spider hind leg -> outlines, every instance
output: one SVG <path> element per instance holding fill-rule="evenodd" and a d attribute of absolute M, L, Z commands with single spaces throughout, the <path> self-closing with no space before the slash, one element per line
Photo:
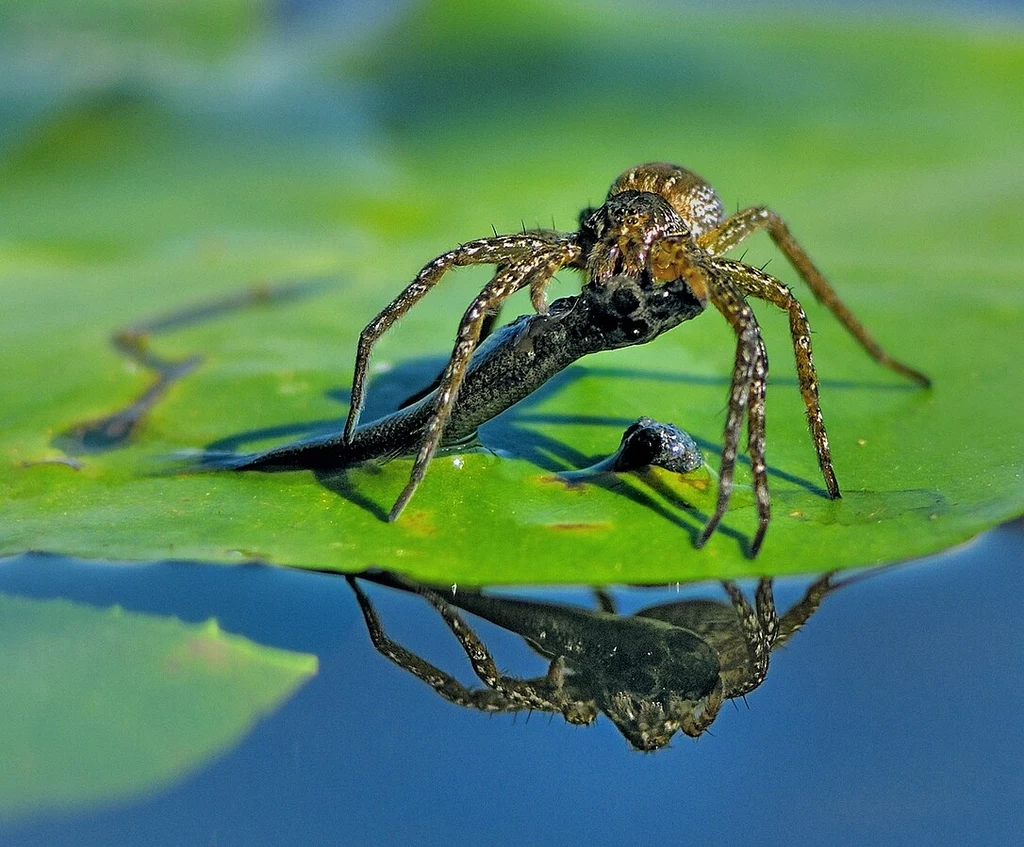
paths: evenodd
<path fill-rule="evenodd" d="M 788 313 L 792 341 L 796 362 L 799 387 L 805 405 L 808 424 L 816 450 L 820 469 L 830 498 L 837 499 L 841 496 L 832 461 L 829 441 L 820 406 L 818 377 L 813 359 L 810 327 L 804 310 L 787 286 L 768 274 L 739 262 L 719 259 L 714 262 L 714 267 L 720 272 L 728 276 L 743 294 L 765 301 Z"/>
<path fill-rule="evenodd" d="M 874 338 L 840 298 L 827 280 L 793 236 L 785 222 L 777 213 L 762 205 L 745 209 L 728 218 L 716 228 L 700 236 L 697 243 L 714 256 L 720 256 L 758 231 L 766 230 L 773 241 L 811 290 L 817 300 L 825 306 L 872 357 L 880 364 L 926 387 L 931 385 L 931 379 L 921 372 L 891 357 Z"/>

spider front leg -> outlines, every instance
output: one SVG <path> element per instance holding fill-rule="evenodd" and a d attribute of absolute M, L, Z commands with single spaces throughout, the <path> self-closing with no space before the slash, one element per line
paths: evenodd
<path fill-rule="evenodd" d="M 436 404 L 433 414 L 424 428 L 423 439 L 408 482 L 391 509 L 388 519 L 393 522 L 401 513 L 425 475 L 427 467 L 439 445 L 473 353 L 477 346 L 486 316 L 498 308 L 507 297 L 524 286 L 529 284 L 535 303 L 554 274 L 571 260 L 576 252 L 564 250 L 549 250 L 519 262 L 499 272 L 475 299 L 465 313 L 458 328 L 456 344 L 438 384 Z"/>
<path fill-rule="evenodd" d="M 377 340 L 401 317 L 441 280 L 446 272 L 452 268 L 480 264 L 504 265 L 555 248 L 564 258 L 563 264 L 568 264 L 578 258 L 579 248 L 571 238 L 555 232 L 537 231 L 520 235 L 498 236 L 469 242 L 436 258 L 422 269 L 413 281 L 363 329 L 358 342 L 351 394 L 350 408 L 343 435 L 344 442 L 350 442 L 365 403 L 365 386 L 371 352 Z M 535 305 L 544 305 L 543 291 L 531 291 L 531 298 Z"/>
<path fill-rule="evenodd" d="M 841 497 L 832 462 L 829 442 L 820 406 L 818 381 L 812 353 L 810 328 L 804 310 L 787 286 L 764 272 L 736 261 L 717 259 L 711 265 L 719 272 L 725 275 L 745 294 L 770 303 L 789 313 L 790 330 L 796 361 L 799 386 L 805 404 L 808 423 L 817 453 L 818 461 L 829 496 L 834 499 Z"/>
<path fill-rule="evenodd" d="M 722 582 L 735 610 L 749 653 L 752 672 L 739 689 L 727 692 L 729 697 L 741 696 L 757 688 L 764 680 L 768 671 L 770 655 L 778 630 L 776 613 L 770 579 L 761 578 L 756 589 L 756 609 L 752 606 L 735 583 L 727 580 Z"/>
<path fill-rule="evenodd" d="M 346 574 L 346 579 L 356 596 L 372 643 L 377 651 L 397 666 L 411 673 L 424 682 L 445 699 L 455 704 L 489 712 L 519 710 L 522 706 L 510 702 L 499 693 L 491 689 L 475 690 L 467 688 L 456 679 L 390 639 L 384 631 L 376 611 L 354 577 Z"/>
<path fill-rule="evenodd" d="M 766 385 L 768 362 L 767 352 L 762 339 L 758 333 L 757 344 L 758 350 L 748 404 L 748 453 L 751 459 L 752 484 L 757 506 L 758 526 L 751 541 L 751 556 L 756 556 L 762 544 L 770 522 L 771 514 L 771 507 L 766 464 L 766 426 L 765 422 L 766 396 Z"/>
<path fill-rule="evenodd" d="M 569 720 L 575 716 L 577 723 L 591 723 L 596 717 L 596 710 L 583 703 L 569 700 L 563 693 L 564 662 L 558 658 L 551 662 L 547 675 L 539 680 L 522 680 L 503 675 L 498 668 L 492 656 L 478 636 L 465 622 L 453 606 L 437 593 L 428 589 L 423 589 L 418 592 L 432 604 L 445 621 L 463 648 L 478 678 L 486 685 L 518 708 L 560 712 Z"/>
<path fill-rule="evenodd" d="M 717 227 L 698 238 L 698 244 L 713 255 L 719 256 L 736 246 L 749 236 L 761 230 L 766 230 L 771 238 L 812 291 L 817 300 L 826 306 L 874 359 L 882 365 L 927 387 L 931 385 L 930 379 L 919 371 L 891 357 L 874 339 L 843 302 L 792 235 L 783 219 L 772 210 L 759 206 L 747 208 L 728 218 Z"/>
<path fill-rule="evenodd" d="M 771 511 L 765 456 L 765 401 L 768 359 L 758 324 L 742 293 L 728 277 L 707 261 L 704 251 L 696 250 L 688 236 L 667 236 L 653 246 L 649 256 L 650 273 L 655 282 L 685 279 L 695 297 L 702 302 L 710 301 L 733 328 L 738 336 L 719 476 L 719 491 L 716 509 L 696 542 L 698 549 L 704 545 L 718 526 L 728 506 L 732 491 L 736 457 L 744 415 L 748 415 L 748 447 L 752 468 L 752 478 L 758 514 L 758 527 L 751 542 L 750 556 L 757 556 L 769 524 Z"/>
<path fill-rule="evenodd" d="M 748 415 L 748 443 L 758 515 L 758 528 L 751 542 L 750 556 L 756 556 L 763 541 L 770 519 L 770 500 L 766 473 L 764 423 L 765 417 L 765 396 L 768 362 L 758 323 L 742 295 L 727 279 L 708 275 L 708 298 L 723 315 L 736 332 L 737 344 L 724 437 L 719 477 L 719 491 L 716 509 L 695 544 L 698 548 L 704 545 L 718 526 L 727 509 L 732 492 L 736 459 L 744 415 Z"/>

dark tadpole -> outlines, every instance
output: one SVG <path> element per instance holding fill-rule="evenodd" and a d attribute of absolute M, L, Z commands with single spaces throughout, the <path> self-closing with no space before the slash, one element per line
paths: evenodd
<path fill-rule="evenodd" d="M 464 445 L 474 438 L 478 427 L 533 393 L 561 371 L 588 354 L 646 343 L 673 327 L 700 314 L 704 308 L 684 281 L 654 285 L 650 280 L 619 276 L 598 284 L 587 284 L 579 295 L 554 301 L 547 313 L 523 316 L 495 331 L 474 353 L 445 429 L 441 447 Z M 345 443 L 340 433 L 285 445 L 258 453 L 242 454 L 210 453 L 197 457 L 201 466 L 216 469 L 255 471 L 314 470 L 341 470 L 366 461 L 384 462 L 399 456 L 416 455 L 424 439 L 424 433 L 438 402 L 434 390 L 407 406 L 357 428 L 350 443 Z"/>

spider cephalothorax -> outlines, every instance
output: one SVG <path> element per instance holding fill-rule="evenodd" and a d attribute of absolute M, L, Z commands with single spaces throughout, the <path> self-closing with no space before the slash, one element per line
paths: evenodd
<path fill-rule="evenodd" d="M 396 519 L 412 496 L 441 441 L 487 318 L 514 292 L 528 287 L 534 308 L 543 315 L 548 311 L 546 288 L 557 271 L 567 267 L 583 272 L 592 314 L 621 336 L 604 348 L 647 342 L 709 304 L 721 313 L 737 335 L 737 345 L 725 427 L 717 506 L 697 542 L 703 545 L 719 523 L 729 503 L 741 431 L 746 418 L 750 459 L 759 523 L 750 548 L 751 556 L 759 550 L 771 516 L 765 457 L 765 395 L 768 361 L 761 333 L 747 298 L 763 300 L 788 313 L 799 383 L 828 496 L 840 497 L 818 398 L 818 383 L 812 356 L 810 330 L 804 310 L 787 286 L 762 270 L 722 256 L 750 235 L 765 229 L 819 301 L 825 305 L 878 362 L 926 386 L 928 377 L 888 356 L 840 300 L 776 213 L 766 207 L 751 207 L 727 217 L 722 202 L 711 186 L 690 170 L 656 162 L 628 170 L 615 181 L 603 206 L 583 212 L 577 233 L 537 230 L 470 241 L 428 263 L 407 288 L 366 326 L 359 338 L 352 390 L 352 402 L 342 441 L 351 444 L 363 406 L 369 357 L 377 339 L 431 289 L 450 268 L 479 264 L 497 266 L 496 274 L 471 303 L 458 326 L 455 346 L 431 401 L 434 409 L 420 431 L 417 454 L 410 480 L 392 508 L 389 519 Z M 678 319 L 658 313 L 659 307 L 678 310 Z M 635 303 L 637 316 L 628 314 Z"/>

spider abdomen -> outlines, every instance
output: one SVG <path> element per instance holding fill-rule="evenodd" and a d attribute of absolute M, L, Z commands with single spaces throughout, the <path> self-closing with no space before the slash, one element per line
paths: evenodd
<path fill-rule="evenodd" d="M 720 198 L 710 184 L 694 172 L 672 164 L 656 162 L 637 166 L 626 171 L 616 179 L 609 192 L 609 198 L 629 190 L 657 194 L 668 202 L 686 225 L 693 236 L 697 237 L 717 227 L 725 218 L 725 208 Z"/>

